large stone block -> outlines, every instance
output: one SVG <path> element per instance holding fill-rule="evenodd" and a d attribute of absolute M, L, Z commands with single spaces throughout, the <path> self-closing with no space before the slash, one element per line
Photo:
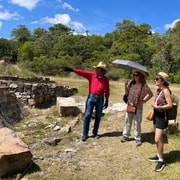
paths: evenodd
<path fill-rule="evenodd" d="M 60 114 L 60 115 L 64 117 L 69 116 L 77 116 L 80 112 L 81 114 L 81 111 L 77 105 L 75 99 L 71 97 L 57 97 L 56 106 L 57 104 L 58 111 Z"/>
<path fill-rule="evenodd" d="M 0 129 L 0 177 L 6 176 L 12 174 L 17 173 L 25 169 L 27 166 L 31 161 L 33 156 L 28 147 L 18 136 L 16 133 L 9 129 L 5 127 Z"/>

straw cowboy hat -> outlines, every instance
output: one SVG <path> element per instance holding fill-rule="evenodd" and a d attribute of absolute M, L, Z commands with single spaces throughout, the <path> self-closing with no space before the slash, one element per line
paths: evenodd
<path fill-rule="evenodd" d="M 168 76 L 169 78 L 168 74 L 167 74 L 164 72 L 159 72 L 158 75 L 162 77 L 163 80 L 167 82 L 168 80 Z"/>
<path fill-rule="evenodd" d="M 107 72 L 108 71 L 106 67 L 106 64 L 102 63 L 104 62 L 99 62 L 97 66 L 92 66 L 95 68 L 100 68 L 106 71 Z"/>

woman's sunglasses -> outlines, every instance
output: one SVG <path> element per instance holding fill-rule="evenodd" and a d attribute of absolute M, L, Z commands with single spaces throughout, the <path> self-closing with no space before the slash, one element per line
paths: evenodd
<path fill-rule="evenodd" d="M 161 79 L 162 78 L 154 78 L 154 81 L 157 81 Z"/>
<path fill-rule="evenodd" d="M 133 74 L 134 77 L 138 77 L 140 75 L 136 74 Z"/>

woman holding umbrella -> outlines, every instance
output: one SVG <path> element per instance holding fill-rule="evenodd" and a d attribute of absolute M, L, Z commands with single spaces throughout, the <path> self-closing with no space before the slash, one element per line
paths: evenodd
<path fill-rule="evenodd" d="M 135 107 L 135 111 L 133 112 L 128 111 L 128 108 L 127 109 L 126 115 L 125 118 L 125 126 L 123 132 L 123 136 L 121 140 L 122 143 L 129 141 L 129 138 L 131 130 L 133 119 L 134 121 L 134 127 L 135 131 L 134 133 L 134 137 L 136 141 L 137 146 L 139 146 L 142 144 L 141 133 L 141 124 L 142 120 L 143 104 L 145 103 L 150 99 L 152 98 L 153 94 L 146 82 L 146 78 L 147 74 L 144 71 L 136 69 L 134 69 L 132 70 L 133 74 L 133 79 L 128 82 L 125 83 L 125 94 L 128 95 L 127 102 L 127 107 L 131 107 Z"/>

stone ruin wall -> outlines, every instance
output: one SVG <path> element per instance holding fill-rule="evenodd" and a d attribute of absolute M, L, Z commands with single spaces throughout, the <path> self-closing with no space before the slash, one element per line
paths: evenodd
<path fill-rule="evenodd" d="M 8 127 L 19 121 L 28 115 L 28 113 L 26 109 L 25 110 L 25 106 L 32 107 L 38 107 L 44 104 L 55 104 L 56 102 L 56 98 L 59 97 L 68 97 L 73 95 L 77 93 L 77 89 L 64 85 L 55 85 L 55 83 L 51 81 L 47 78 L 43 79 L 44 78 L 28 78 L 8 77 L 0 77 L 0 128 L 6 126 L 4 127 Z"/>

